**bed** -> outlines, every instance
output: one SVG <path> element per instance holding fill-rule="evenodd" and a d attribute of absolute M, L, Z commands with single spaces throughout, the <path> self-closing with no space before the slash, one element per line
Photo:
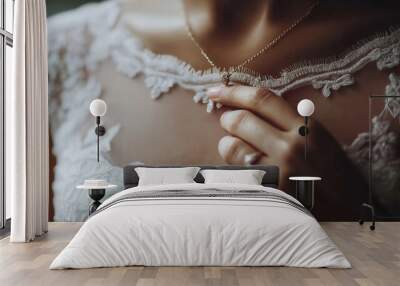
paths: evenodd
<path fill-rule="evenodd" d="M 134 166 L 126 166 L 124 170 L 124 182 L 125 190 L 108 198 L 84 224 L 72 240 L 50 265 L 50 269 L 113 267 L 134 265 L 155 266 L 277 266 L 350 268 L 350 264 L 343 254 L 330 239 L 309 211 L 290 195 L 278 190 L 279 169 L 275 166 L 255 166 L 247 167 L 225 166 L 201 166 L 202 169 L 265 170 L 261 185 L 204 183 L 204 179 L 200 173 L 195 177 L 195 183 L 142 186 L 138 186 L 139 178 Z"/>

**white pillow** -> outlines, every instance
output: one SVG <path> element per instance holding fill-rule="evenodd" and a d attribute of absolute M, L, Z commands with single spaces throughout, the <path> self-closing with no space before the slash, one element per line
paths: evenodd
<path fill-rule="evenodd" d="M 211 183 L 225 183 L 242 184 L 257 185 L 261 185 L 264 176 L 266 172 L 262 170 L 225 170 L 205 169 L 200 172 L 204 178 L 206 184 Z"/>
<path fill-rule="evenodd" d="M 201 168 L 197 167 L 193 167 L 171 168 L 156 168 L 136 167 L 135 170 L 139 177 L 139 186 L 150 185 L 176 184 L 195 183 L 194 179 Z"/>

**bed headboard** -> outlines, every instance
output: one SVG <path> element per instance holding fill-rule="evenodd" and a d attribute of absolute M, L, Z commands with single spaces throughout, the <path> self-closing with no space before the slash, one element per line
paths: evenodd
<path fill-rule="evenodd" d="M 268 187 L 278 188 L 279 184 L 279 168 L 276 166 L 256 165 L 248 166 L 237 166 L 225 165 L 223 166 L 198 166 L 202 169 L 210 169 L 233 170 L 238 170 L 255 169 L 267 171 L 262 180 L 262 185 Z M 131 165 L 124 167 L 123 171 L 124 189 L 138 186 L 139 177 L 135 170 L 136 167 L 155 167 L 153 168 L 160 167 L 167 168 L 180 167 L 184 166 L 153 166 L 141 165 Z M 200 173 L 195 177 L 195 181 L 199 183 L 203 183 L 204 179 Z"/>

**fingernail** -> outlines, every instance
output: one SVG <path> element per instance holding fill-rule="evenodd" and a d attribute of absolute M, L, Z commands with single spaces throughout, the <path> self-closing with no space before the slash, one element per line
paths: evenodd
<path fill-rule="evenodd" d="M 220 117 L 220 122 L 222 122 L 234 112 L 235 111 L 225 111 Z"/>
<path fill-rule="evenodd" d="M 206 92 L 207 96 L 211 98 L 214 97 L 218 97 L 223 87 L 224 86 L 217 86 L 209 88 Z"/>

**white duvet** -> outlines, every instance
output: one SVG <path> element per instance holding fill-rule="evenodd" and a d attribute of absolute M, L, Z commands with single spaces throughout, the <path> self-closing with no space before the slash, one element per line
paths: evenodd
<path fill-rule="evenodd" d="M 117 199 L 134 192 L 177 190 L 202 190 L 206 187 L 228 190 L 262 190 L 298 203 L 295 199 L 281 191 L 260 186 L 221 184 L 194 184 L 147 186 L 131 188 L 112 196 L 99 207 L 104 209 L 88 219 L 68 245 L 51 264 L 50 269 L 108 267 L 133 265 L 160 266 L 280 266 L 349 268 L 350 264 L 313 217 L 288 204 L 254 198 L 199 198 L 195 197 L 175 198 L 156 198 L 127 201 L 112 204 Z"/>

